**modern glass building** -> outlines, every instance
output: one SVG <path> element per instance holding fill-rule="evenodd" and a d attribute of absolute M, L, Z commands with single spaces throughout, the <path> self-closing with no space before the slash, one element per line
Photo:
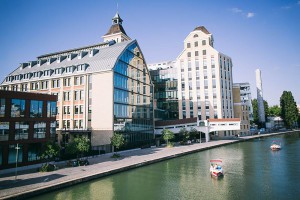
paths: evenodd
<path fill-rule="evenodd" d="M 147 65 L 150 69 L 150 73 L 154 86 L 154 106 L 155 120 L 172 120 L 179 119 L 178 100 L 178 94 L 177 96 L 178 86 L 177 70 L 175 67 L 175 61 L 167 61 L 169 62 L 164 62 Z"/>
<path fill-rule="evenodd" d="M 57 96 L 53 95 L 39 94 L 25 92 L 5 91 L 0 89 L 0 169 L 14 167 L 16 162 L 16 147 L 19 146 L 18 155 L 18 164 L 19 166 L 38 163 L 40 159 L 39 155 L 43 144 L 50 140 L 54 141 L 56 134 L 56 106 Z"/>
<path fill-rule="evenodd" d="M 110 139 L 115 131 L 124 134 L 126 141 L 126 148 L 140 147 L 150 143 L 154 137 L 153 122 L 152 83 L 143 54 L 136 40 L 131 40 L 124 30 L 122 23 L 123 22 L 118 13 L 112 18 L 112 25 L 106 34 L 103 36 L 104 42 L 97 44 L 38 56 L 36 60 L 23 63 L 5 78 L 0 87 L 5 90 L 24 91 L 57 95 L 58 99 L 57 105 L 58 113 L 56 117 L 57 125 L 57 133 L 58 143 L 63 147 L 77 135 L 87 135 L 91 140 L 92 149 L 99 150 L 111 151 Z"/>

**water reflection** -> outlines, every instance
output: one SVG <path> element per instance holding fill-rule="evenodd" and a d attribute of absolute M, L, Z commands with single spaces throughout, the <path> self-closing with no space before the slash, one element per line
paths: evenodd
<path fill-rule="evenodd" d="M 86 183 L 81 184 L 59 191 L 43 195 L 36 199 L 55 199 L 59 200 L 78 199 L 140 199 L 144 200 L 151 199 L 226 199 L 234 200 L 243 199 L 297 199 L 300 195 L 300 185 L 299 181 L 300 177 L 299 169 L 300 163 L 299 155 L 300 149 L 300 136 L 298 131 L 297 133 L 260 140 L 256 140 L 229 145 L 185 156 L 118 174 Z M 222 179 L 211 178 L 209 171 L 209 160 L 214 158 L 219 158 L 223 160 L 224 176 Z M 280 140 L 283 145 L 282 151 L 273 151 L 269 148 L 273 140 Z"/>

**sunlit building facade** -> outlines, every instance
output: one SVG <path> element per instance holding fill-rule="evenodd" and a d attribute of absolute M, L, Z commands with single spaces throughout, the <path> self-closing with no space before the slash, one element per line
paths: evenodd
<path fill-rule="evenodd" d="M 58 113 L 56 117 L 57 123 L 57 139 L 60 145 L 64 147 L 72 138 L 78 135 L 87 135 L 91 140 L 92 149 L 99 150 L 111 151 L 110 139 L 114 132 L 119 132 L 124 134 L 126 140 L 127 148 L 138 147 L 151 142 L 153 138 L 153 118 L 152 83 L 145 61 L 144 57 L 136 40 L 131 40 L 124 30 L 121 19 L 118 12 L 112 20 L 112 25 L 107 33 L 103 36 L 104 42 L 94 45 L 57 52 L 44 55 L 37 57 L 37 60 L 23 63 L 14 71 L 8 75 L 2 83 L 1 88 L 5 90 L 24 91 L 57 95 L 58 99 L 57 106 Z"/>
<path fill-rule="evenodd" d="M 233 67 L 231 58 L 220 52 L 214 49 L 214 39 L 211 33 L 204 27 L 200 26 L 195 28 L 184 40 L 184 48 L 180 55 L 177 57 L 176 61 L 178 77 L 179 119 L 192 118 L 196 117 L 200 120 L 205 120 L 211 118 L 221 119 L 234 117 L 232 93 L 232 67 Z M 233 134 L 233 131 L 218 132 L 220 136 L 229 136 Z"/>

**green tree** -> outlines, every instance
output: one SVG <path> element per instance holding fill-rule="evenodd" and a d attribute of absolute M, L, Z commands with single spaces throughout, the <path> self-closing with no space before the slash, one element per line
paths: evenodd
<path fill-rule="evenodd" d="M 258 106 L 258 102 L 257 99 L 254 99 L 250 102 L 252 103 L 253 111 L 253 122 L 258 125 L 261 126 L 261 123 L 259 121 Z M 264 105 L 265 117 L 265 121 L 267 121 L 267 117 L 269 116 L 269 109 L 268 102 L 264 100 Z"/>
<path fill-rule="evenodd" d="M 276 116 L 280 116 L 281 114 L 281 109 L 278 105 L 274 105 L 274 106 L 269 107 L 269 115 L 275 117 Z"/>
<path fill-rule="evenodd" d="M 167 142 L 167 146 L 171 146 L 170 139 L 171 141 L 174 137 L 174 133 L 168 129 L 164 129 L 162 132 L 163 139 Z"/>
<path fill-rule="evenodd" d="M 111 141 L 112 147 L 113 145 L 116 149 L 116 151 L 122 146 L 125 144 L 125 140 L 123 134 L 118 134 L 116 131 L 111 138 Z"/>
<path fill-rule="evenodd" d="M 283 93 L 280 98 L 281 116 L 284 122 L 286 127 L 289 128 L 293 127 L 297 121 L 298 117 L 298 111 L 297 106 L 291 91 L 283 91 Z"/>
<path fill-rule="evenodd" d="M 197 129 L 196 129 L 192 127 L 190 130 L 190 135 L 191 139 L 194 139 L 195 140 L 198 133 Z"/>
<path fill-rule="evenodd" d="M 260 123 L 259 122 L 258 108 L 258 104 L 257 99 L 254 99 L 250 102 L 252 103 L 253 111 L 253 122 L 256 124 Z"/>
<path fill-rule="evenodd" d="M 41 158 L 46 160 L 48 166 L 48 162 L 53 160 L 59 153 L 60 149 L 60 146 L 54 143 L 49 141 L 50 142 L 45 143 L 42 147 Z"/>
<path fill-rule="evenodd" d="M 188 141 L 186 140 L 189 140 L 190 136 L 190 134 L 188 130 L 185 129 L 187 128 L 181 128 L 179 132 L 179 133 L 182 137 L 184 143 Z"/>
<path fill-rule="evenodd" d="M 269 110 L 269 106 L 267 101 L 265 99 L 264 101 L 264 105 L 265 117 L 265 121 L 267 121 L 267 117 L 271 116 L 270 115 Z"/>
<path fill-rule="evenodd" d="M 67 153 L 76 155 L 78 159 L 79 155 L 81 156 L 79 157 L 83 157 L 84 153 L 88 152 L 90 148 L 90 141 L 87 136 L 82 136 L 80 137 L 75 137 L 73 141 L 67 145 L 66 149 Z"/>

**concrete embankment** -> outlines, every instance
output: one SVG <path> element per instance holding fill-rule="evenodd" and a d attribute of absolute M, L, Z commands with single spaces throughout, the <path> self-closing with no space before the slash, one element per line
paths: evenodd
<path fill-rule="evenodd" d="M 91 165 L 71 168 L 63 168 L 53 172 L 43 173 L 27 173 L 19 175 L 17 181 L 14 180 L 15 178 L 13 174 L 2 174 L 0 177 L 0 199 L 21 199 L 31 197 L 36 195 L 70 186 L 80 183 L 110 175 L 131 169 L 147 165 L 169 159 L 213 148 L 238 142 L 245 141 L 257 138 L 272 136 L 288 133 L 290 132 L 277 133 L 257 135 L 228 140 L 219 140 L 206 143 L 199 143 L 183 146 L 176 146 L 172 148 L 157 148 L 141 149 L 133 151 L 119 152 L 123 156 L 118 159 L 111 158 L 111 155 L 103 155 L 89 159 Z"/>

